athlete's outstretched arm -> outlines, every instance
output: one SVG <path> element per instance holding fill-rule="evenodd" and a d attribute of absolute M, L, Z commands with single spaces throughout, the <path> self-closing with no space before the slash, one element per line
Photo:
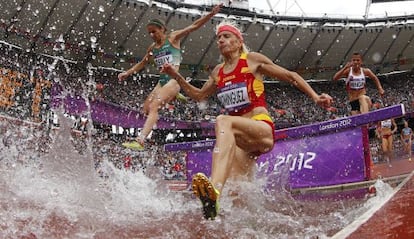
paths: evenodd
<path fill-rule="evenodd" d="M 161 72 L 168 74 L 172 78 L 173 78 L 178 82 L 180 86 L 189 97 L 197 101 L 200 101 L 207 98 L 211 95 L 216 91 L 215 79 L 210 74 L 209 80 L 201 87 L 203 88 L 198 88 L 192 85 L 188 82 L 185 79 L 177 70 L 177 69 L 170 64 L 164 64 L 161 70 Z M 213 73 L 218 71 L 218 67 L 216 67 L 213 71 Z"/>
<path fill-rule="evenodd" d="M 170 33 L 170 39 L 174 45 L 184 37 L 190 33 L 198 29 L 208 21 L 216 14 L 218 13 L 223 5 L 223 3 L 222 3 L 213 7 L 212 11 L 208 14 L 200 18 L 195 21 L 190 25 L 182 29 L 174 31 Z"/>
<path fill-rule="evenodd" d="M 370 78 L 372 80 L 373 80 L 377 88 L 380 95 L 382 96 L 384 95 L 384 91 L 380 82 L 378 78 L 370 69 L 364 68 L 364 74 Z"/>
<path fill-rule="evenodd" d="M 249 69 L 251 65 L 253 72 L 257 72 L 259 74 L 265 75 L 269 77 L 288 82 L 297 88 L 310 97 L 313 101 L 319 105 L 324 108 L 328 108 L 332 103 L 332 97 L 326 94 L 317 94 L 311 86 L 297 73 L 286 69 L 273 63 L 269 58 L 264 55 L 259 53 L 252 52 L 248 54 L 248 58 Z"/>
<path fill-rule="evenodd" d="M 146 54 L 142 60 L 126 71 L 119 74 L 118 73 L 118 78 L 119 80 L 123 80 L 127 78 L 127 77 L 140 71 L 146 66 L 149 61 L 151 56 L 150 51 L 151 53 L 154 44 L 151 44 L 151 45 L 147 50 Z"/>

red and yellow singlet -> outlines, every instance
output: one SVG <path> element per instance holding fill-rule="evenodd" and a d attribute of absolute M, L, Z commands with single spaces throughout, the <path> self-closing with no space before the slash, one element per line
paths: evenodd
<path fill-rule="evenodd" d="M 230 115 L 239 116 L 244 114 L 259 106 L 267 107 L 266 106 L 265 94 L 263 81 L 260 79 L 256 79 L 254 75 L 250 71 L 247 64 L 247 53 L 242 53 L 236 67 L 232 72 L 225 74 L 223 71 L 223 66 L 219 69 L 217 87 L 218 91 L 217 95 L 219 100 Z"/>

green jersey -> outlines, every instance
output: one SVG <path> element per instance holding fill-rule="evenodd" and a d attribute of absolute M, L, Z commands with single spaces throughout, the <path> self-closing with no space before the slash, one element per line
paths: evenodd
<path fill-rule="evenodd" d="M 172 45 L 167 38 L 165 42 L 160 48 L 155 48 L 155 47 L 152 49 L 153 53 L 154 61 L 155 65 L 160 69 L 165 63 L 169 63 L 175 66 L 179 66 L 182 60 L 181 50 L 176 48 L 172 46 Z M 160 82 L 161 86 L 165 85 L 170 79 L 169 75 L 165 74 L 161 74 L 159 82 Z"/>

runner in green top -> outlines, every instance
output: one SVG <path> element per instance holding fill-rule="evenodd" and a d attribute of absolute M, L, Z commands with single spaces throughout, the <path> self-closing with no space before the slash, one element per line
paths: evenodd
<path fill-rule="evenodd" d="M 181 62 L 181 56 L 180 47 L 181 39 L 190 33 L 198 29 L 220 11 L 223 4 L 219 4 L 213 7 L 210 13 L 194 21 L 191 25 L 179 30 L 173 31 L 168 35 L 165 23 L 159 19 L 152 19 L 147 25 L 147 30 L 154 42 L 149 47 L 146 54 L 142 60 L 126 71 L 119 74 L 117 79 L 122 80 L 126 79 L 130 75 L 136 73 L 143 69 L 152 59 L 160 70 L 163 64 L 167 62 L 173 65 L 178 69 Z M 158 120 L 158 110 L 167 103 L 179 97 L 184 97 L 179 94 L 180 90 L 180 86 L 175 79 L 170 79 L 168 75 L 162 73 L 159 82 L 144 102 L 143 111 L 147 116 L 147 118 L 140 135 L 134 142 L 128 142 L 123 144 L 124 146 L 138 150 L 143 150 L 144 146 L 145 140 Z"/>
<path fill-rule="evenodd" d="M 180 64 L 182 59 L 181 50 L 173 46 L 168 39 L 167 39 L 163 45 L 159 48 L 153 48 L 153 54 L 154 62 L 158 69 L 162 67 L 164 63 L 169 63 L 173 65 L 178 67 Z M 159 83 L 163 86 L 167 84 L 170 79 L 169 75 L 162 73 L 160 75 Z"/>

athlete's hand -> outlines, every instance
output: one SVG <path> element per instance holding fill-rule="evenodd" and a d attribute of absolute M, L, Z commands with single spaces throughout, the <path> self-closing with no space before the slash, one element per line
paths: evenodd
<path fill-rule="evenodd" d="M 385 91 L 384 92 L 383 88 L 381 88 L 377 91 L 379 91 L 379 95 L 382 97 L 384 97 Z"/>
<path fill-rule="evenodd" d="M 353 63 L 354 62 L 347 62 L 347 63 L 344 68 L 345 69 L 350 69 L 352 67 Z"/>
<path fill-rule="evenodd" d="M 165 63 L 162 67 L 160 71 L 163 73 L 168 74 L 170 77 L 175 78 L 176 78 L 178 74 L 176 68 L 172 65 L 168 63 Z"/>
<path fill-rule="evenodd" d="M 330 108 L 333 102 L 333 98 L 329 95 L 324 93 L 320 95 L 319 95 L 315 102 L 320 106 L 325 109 L 329 108 L 329 106 Z"/>
<path fill-rule="evenodd" d="M 211 12 L 213 16 L 214 15 L 217 14 L 219 12 L 221 8 L 224 4 L 222 3 L 215 5 L 212 10 Z"/>
<path fill-rule="evenodd" d="M 129 76 L 127 73 L 128 72 L 123 72 L 119 74 L 118 75 L 118 80 L 121 81 L 125 79 Z"/>

